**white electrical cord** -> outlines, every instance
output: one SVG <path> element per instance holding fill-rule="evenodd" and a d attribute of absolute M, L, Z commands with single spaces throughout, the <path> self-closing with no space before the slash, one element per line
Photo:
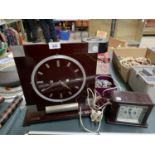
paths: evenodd
<path fill-rule="evenodd" d="M 95 93 L 89 88 L 87 88 L 87 103 L 89 107 L 92 111 L 91 115 L 91 119 L 94 119 L 91 121 L 99 122 L 98 128 L 94 131 L 92 131 L 85 127 L 85 126 L 82 120 L 82 116 L 81 107 L 79 107 L 79 115 L 80 123 L 84 130 L 91 133 L 95 133 L 99 134 L 102 120 L 104 111 L 107 105 L 111 105 L 111 104 L 108 100 L 107 103 L 104 104 L 100 106 L 96 105 L 96 93 Z M 113 89 L 119 88 L 120 91 L 121 89 L 121 88 L 118 82 L 116 81 L 118 80 L 113 79 L 113 80 L 116 85 L 116 87 L 105 89 L 103 92 L 103 96 L 104 94 L 104 93 L 110 90 L 115 90 Z M 93 100 L 90 104 L 90 92 L 93 98 Z M 104 75 L 104 76 L 109 77 L 111 78 L 112 77 L 108 75 Z"/>
<path fill-rule="evenodd" d="M 102 121 L 99 122 L 98 128 L 94 131 L 92 131 L 85 127 L 82 120 L 81 107 L 80 108 L 79 116 L 80 120 L 80 123 L 84 130 L 91 133 L 98 133 L 98 135 L 100 130 L 101 124 Z M 102 110 L 101 117 L 103 117 L 103 115 L 104 107 Z M 101 120 L 102 120 L 102 119 L 101 118 Z"/>
<path fill-rule="evenodd" d="M 96 106 L 95 101 L 96 103 L 96 93 L 94 94 L 92 90 L 89 88 L 87 88 L 87 104 L 88 104 L 90 108 L 96 108 L 93 106 Z M 90 91 L 91 93 L 93 98 L 93 102 L 91 106 L 90 101 Z"/>
<path fill-rule="evenodd" d="M 106 92 L 110 90 L 114 90 L 118 88 L 116 87 L 112 87 L 114 88 L 108 88 L 103 91 L 102 93 L 103 97 L 105 93 Z"/>
<path fill-rule="evenodd" d="M 80 123 L 84 130 L 91 133 L 95 133 L 99 134 L 100 129 L 103 116 L 104 111 L 107 105 L 109 105 L 112 103 L 108 102 L 106 103 L 101 106 L 97 106 L 96 103 L 96 93 L 94 94 L 92 90 L 89 88 L 87 88 L 87 102 L 89 106 L 89 107 L 92 111 L 91 118 L 92 119 L 94 120 L 92 121 L 99 122 L 98 128 L 94 131 L 92 131 L 85 127 L 84 123 L 83 125 L 82 116 L 81 107 L 79 107 L 79 115 Z M 90 102 L 90 96 L 89 98 L 90 94 L 89 96 L 90 91 L 93 97 L 93 101 L 91 106 Z"/>

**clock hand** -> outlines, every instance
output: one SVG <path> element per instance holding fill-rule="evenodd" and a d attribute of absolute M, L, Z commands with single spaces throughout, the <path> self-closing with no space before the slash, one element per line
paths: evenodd
<path fill-rule="evenodd" d="M 54 87 L 56 87 L 60 85 L 61 85 L 66 88 L 70 90 L 72 89 L 64 82 L 60 80 L 60 81 L 53 83 L 49 84 L 49 86 L 48 87 L 41 90 L 43 92 L 45 92 Z"/>
<path fill-rule="evenodd" d="M 43 89 L 42 88 L 42 92 L 45 92 L 54 87 L 61 85 L 66 88 L 70 90 L 72 89 L 64 82 L 60 80 L 60 81 L 53 83 L 49 84 L 49 86 L 46 85 L 45 87 L 48 87 Z M 68 82 L 68 84 L 73 84 L 77 82 L 81 82 L 83 79 L 84 78 L 78 78 L 74 79 L 69 81 L 71 82 Z M 95 76 L 91 76 L 87 77 L 87 79 L 88 81 L 95 78 Z"/>
<path fill-rule="evenodd" d="M 61 85 L 66 88 L 70 90 L 72 89 L 65 83 L 66 82 L 61 81 L 60 80 Z"/>
<path fill-rule="evenodd" d="M 61 84 L 60 83 L 59 81 L 54 83 L 49 84 L 49 87 L 46 88 L 41 91 L 44 92 L 45 92 L 52 88 L 57 86 Z"/>

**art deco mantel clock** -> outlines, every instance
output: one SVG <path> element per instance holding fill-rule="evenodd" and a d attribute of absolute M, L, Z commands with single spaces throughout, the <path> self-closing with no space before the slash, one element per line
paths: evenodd
<path fill-rule="evenodd" d="M 111 95 L 111 102 L 112 104 L 107 121 L 110 123 L 119 124 L 136 126 L 141 127 L 147 127 L 147 120 L 151 111 L 153 107 L 153 105 L 152 101 L 149 96 L 145 93 L 140 92 L 118 91 L 113 91 Z"/>
<path fill-rule="evenodd" d="M 88 43 L 76 43 L 64 44 L 58 45 L 53 43 L 49 45 L 48 44 L 36 45 L 27 45 L 14 47 L 13 51 L 16 64 L 21 83 L 26 101 L 27 107 L 27 113 L 25 119 L 25 125 L 44 121 L 60 119 L 77 116 L 78 114 L 78 105 L 76 102 L 77 98 L 85 93 L 87 87 L 94 89 L 95 77 L 96 72 L 97 52 L 93 52 L 89 53 L 88 47 L 89 49 Z"/>

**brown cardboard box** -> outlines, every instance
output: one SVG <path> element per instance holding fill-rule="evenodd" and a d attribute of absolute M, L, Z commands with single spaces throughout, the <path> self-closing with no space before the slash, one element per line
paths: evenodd
<path fill-rule="evenodd" d="M 154 63 L 155 65 L 155 51 L 154 53 L 151 49 L 145 48 L 116 48 L 118 49 L 114 49 L 113 52 L 113 59 L 112 59 L 114 67 L 115 67 L 120 74 L 124 82 L 127 82 L 128 80 L 129 73 L 130 69 L 128 69 L 121 65 L 121 64 L 118 57 L 120 56 L 127 57 L 135 57 L 133 58 L 142 57 L 146 57 L 150 59 L 153 65 Z"/>
<path fill-rule="evenodd" d="M 109 37 L 108 47 L 108 51 L 111 51 L 115 49 L 115 48 L 126 47 L 127 47 L 127 42 L 122 40 L 117 39 L 112 37 Z"/>

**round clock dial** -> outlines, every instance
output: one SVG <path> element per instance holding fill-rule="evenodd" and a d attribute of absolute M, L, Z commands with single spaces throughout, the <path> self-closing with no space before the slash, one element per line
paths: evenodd
<path fill-rule="evenodd" d="M 76 97 L 83 89 L 85 85 L 86 81 L 86 74 L 84 69 L 82 65 L 76 60 L 71 57 L 63 55 L 55 55 L 46 58 L 40 61 L 35 67 L 32 73 L 31 79 L 31 83 L 34 90 L 40 97 L 48 101 L 57 102 L 64 102 L 72 99 Z"/>

